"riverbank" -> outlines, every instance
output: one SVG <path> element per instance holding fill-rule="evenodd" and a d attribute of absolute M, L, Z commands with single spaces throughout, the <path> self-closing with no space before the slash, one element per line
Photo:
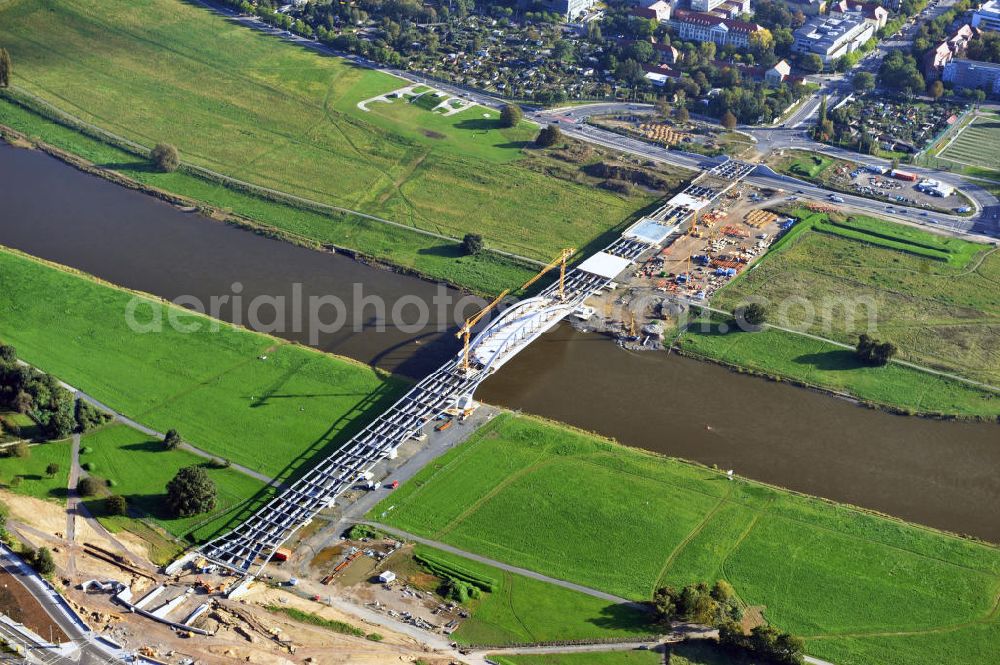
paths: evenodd
<path fill-rule="evenodd" d="M 371 512 L 371 518 L 515 565 L 638 600 L 648 598 L 655 587 L 726 578 L 747 606 L 763 607 L 767 621 L 807 638 L 809 653 L 823 658 L 835 653 L 838 665 L 869 663 L 919 663 L 900 635 L 901 649 L 887 648 L 885 634 L 934 635 L 965 663 L 989 663 L 988 634 L 998 632 L 995 601 L 1000 585 L 1000 549 L 830 502 L 826 502 L 739 478 L 730 481 L 723 472 L 633 449 L 591 435 L 528 417 L 503 416 L 496 418 L 465 443 L 403 485 Z M 944 631 L 958 624 L 982 625 L 987 631 Z"/>
<path fill-rule="evenodd" d="M 0 136 L 16 147 L 38 149 L 82 171 L 105 179 L 118 185 L 145 193 L 183 209 L 195 209 L 205 217 L 245 229 L 256 234 L 283 240 L 308 249 L 339 253 L 374 267 L 383 268 L 483 294 L 494 294 L 514 283 L 522 283 L 534 273 L 535 267 L 492 252 L 469 256 L 457 245 L 364 218 L 306 208 L 226 187 L 184 172 L 160 173 L 149 169 L 147 159 L 79 132 L 14 103 L 0 95 Z"/>
<path fill-rule="evenodd" d="M 5 249 L 0 250 L 2 273 L 0 338 L 16 347 L 22 358 L 159 432 L 174 428 L 197 447 L 284 481 L 330 451 L 387 406 L 404 389 L 406 382 L 359 363 L 227 324 L 159 300 L 105 284 L 89 276 Z M 159 319 L 161 329 L 150 332 L 142 327 Z"/>

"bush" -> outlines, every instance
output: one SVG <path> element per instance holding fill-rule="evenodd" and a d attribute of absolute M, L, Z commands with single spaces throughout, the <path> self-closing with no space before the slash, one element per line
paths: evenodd
<path fill-rule="evenodd" d="M 881 342 L 862 333 L 859 338 L 855 353 L 857 358 L 863 363 L 870 366 L 885 366 L 898 351 L 897 347 L 890 342 Z"/>
<path fill-rule="evenodd" d="M 107 423 L 112 419 L 112 415 L 81 399 L 77 399 L 75 406 L 75 418 L 77 431 L 84 433 L 88 432 Z"/>
<path fill-rule="evenodd" d="M 59 473 L 60 469 L 60 465 L 56 463 L 49 463 L 46 468 L 46 477 L 52 478 Z"/>
<path fill-rule="evenodd" d="M 174 450 L 178 448 L 182 442 L 182 440 L 176 429 L 171 429 L 166 432 L 163 441 L 164 450 Z"/>
<path fill-rule="evenodd" d="M 381 634 L 377 633 L 371 633 L 366 636 L 367 640 L 375 642 L 381 642 L 385 638 Z"/>
<path fill-rule="evenodd" d="M 85 470 L 89 472 L 95 471 L 97 467 L 96 463 L 92 462 L 87 462 L 80 466 Z"/>
<path fill-rule="evenodd" d="M 150 153 L 150 159 L 159 170 L 163 172 L 172 172 L 176 171 L 180 164 L 179 154 L 174 146 L 169 144 L 161 143 L 156 145 Z"/>
<path fill-rule="evenodd" d="M 31 451 L 29 446 L 26 442 L 20 441 L 9 448 L 11 456 L 24 459 L 30 457 Z"/>
<path fill-rule="evenodd" d="M 359 524 L 355 524 L 347 532 L 347 538 L 351 540 L 361 540 L 365 538 L 375 538 L 379 535 L 373 528 L 367 525 Z"/>
<path fill-rule="evenodd" d="M 107 514 L 115 516 L 123 516 L 127 515 L 127 502 L 124 496 L 118 495 L 113 495 L 106 498 L 104 502 L 104 507 Z"/>
<path fill-rule="evenodd" d="M 98 495 L 103 489 L 103 484 L 98 479 L 91 476 L 87 476 L 80 479 L 77 484 L 77 491 L 80 496 L 85 497 L 90 497 Z"/>
<path fill-rule="evenodd" d="M 561 132 L 557 126 L 553 125 L 549 125 L 541 129 L 535 141 L 536 146 L 543 148 L 553 147 L 562 137 Z"/>
<path fill-rule="evenodd" d="M 476 255 L 482 252 L 484 248 L 484 241 L 481 235 L 469 233 L 464 236 L 462 244 L 463 250 L 470 255 Z"/>
<path fill-rule="evenodd" d="M 22 556 L 28 564 L 34 568 L 40 575 L 51 575 L 55 570 L 55 564 L 50 550 L 44 546 L 36 550 L 32 549 L 27 549 L 22 552 Z"/>
<path fill-rule="evenodd" d="M 766 312 L 763 306 L 758 303 L 749 303 L 749 304 L 738 307 L 732 312 L 737 325 L 741 329 L 757 331 L 761 329 L 766 320 Z"/>
<path fill-rule="evenodd" d="M 13 364 L 16 362 L 17 356 L 15 347 L 5 344 L 0 344 L 0 363 L 9 364 Z"/>

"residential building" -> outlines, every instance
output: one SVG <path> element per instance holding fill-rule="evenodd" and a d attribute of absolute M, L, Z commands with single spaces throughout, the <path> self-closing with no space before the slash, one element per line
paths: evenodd
<path fill-rule="evenodd" d="M 633 8 L 629 11 L 632 16 L 654 20 L 661 22 L 665 22 L 669 21 L 672 12 L 672 8 L 670 4 L 664 0 L 657 0 L 654 2 L 644 4 Z"/>
<path fill-rule="evenodd" d="M 876 31 L 884 27 L 888 19 L 888 12 L 881 6 L 873 2 L 861 3 L 848 0 L 841 0 L 830 6 L 830 15 L 837 14 L 860 13 L 864 18 L 875 25 Z"/>
<path fill-rule="evenodd" d="M 923 62 L 923 71 L 926 81 L 935 80 L 940 77 L 941 73 L 944 68 L 953 58 L 954 54 L 947 41 L 940 43 L 936 48 L 926 53 Z"/>
<path fill-rule="evenodd" d="M 971 25 L 981 30 L 1000 31 L 1000 0 L 989 0 L 975 11 L 972 17 Z"/>
<path fill-rule="evenodd" d="M 769 85 L 775 86 L 779 85 L 788 78 L 791 72 L 791 67 L 785 60 L 781 60 L 764 73 L 764 80 Z"/>
<path fill-rule="evenodd" d="M 795 31 L 791 51 L 804 54 L 813 53 L 819 56 L 824 64 L 828 64 L 856 50 L 873 37 L 876 31 L 873 23 L 865 19 L 860 13 L 849 13 L 827 17 L 816 17 Z"/>
<path fill-rule="evenodd" d="M 720 46 L 732 45 L 738 47 L 747 48 L 750 44 L 750 36 L 764 29 L 760 25 L 732 19 L 726 19 L 715 15 L 693 12 L 679 9 L 674 12 L 670 25 L 680 39 L 689 41 L 706 42 L 713 42 Z"/>
<path fill-rule="evenodd" d="M 724 3 L 726 0 L 690 0 L 690 8 L 693 12 L 708 13 Z"/>
<path fill-rule="evenodd" d="M 749 14 L 751 10 L 750 0 L 725 0 L 708 13 L 728 19 L 736 19 L 745 14 Z"/>
<path fill-rule="evenodd" d="M 955 88 L 983 89 L 990 94 L 1000 94 L 1000 64 L 981 62 L 955 58 L 945 65 L 942 74 L 942 80 L 953 84 Z"/>
<path fill-rule="evenodd" d="M 680 58 L 680 54 L 679 50 L 671 45 L 657 43 L 653 45 L 656 52 L 661 63 L 670 64 L 676 64 Z"/>
<path fill-rule="evenodd" d="M 816 16 L 826 12 L 827 5 L 826 0 L 788 0 L 787 5 L 793 11 L 800 11 L 807 16 Z"/>
<path fill-rule="evenodd" d="M 968 24 L 964 24 L 950 37 L 941 43 L 934 49 L 924 54 L 923 67 L 925 79 L 932 80 L 939 78 L 944 67 L 955 57 L 964 53 L 970 41 L 979 32 Z"/>

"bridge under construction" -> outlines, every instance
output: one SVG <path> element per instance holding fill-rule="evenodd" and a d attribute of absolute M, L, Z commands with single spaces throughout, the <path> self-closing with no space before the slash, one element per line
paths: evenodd
<path fill-rule="evenodd" d="M 755 166 L 741 161 L 727 160 L 702 173 L 686 188 L 653 213 L 639 220 L 606 248 L 565 273 L 566 252 L 561 257 L 561 278 L 537 295 L 509 307 L 472 338 L 472 326 L 485 317 L 486 309 L 468 322 L 458 334 L 465 336 L 464 350 L 420 382 L 341 447 L 319 463 L 231 531 L 203 545 L 199 551 L 204 558 L 248 577 L 257 576 L 281 545 L 322 510 L 333 505 L 338 496 L 361 480 L 380 460 L 396 457 L 399 446 L 417 435 L 432 421 L 449 410 L 466 408 L 479 384 L 524 348 L 580 306 L 589 297 L 606 287 L 644 253 L 660 246 L 681 225 L 749 175 Z M 490 307 L 500 303 L 499 296 Z"/>

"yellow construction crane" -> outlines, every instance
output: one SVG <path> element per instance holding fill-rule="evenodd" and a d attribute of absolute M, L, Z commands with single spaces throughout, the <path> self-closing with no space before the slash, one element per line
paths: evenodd
<path fill-rule="evenodd" d="M 499 304 L 504 297 L 510 293 L 510 289 L 506 289 L 490 303 L 473 316 L 467 319 L 464 324 L 456 333 L 456 337 L 463 339 L 464 344 L 463 361 L 463 368 L 465 372 L 469 372 L 469 347 L 472 329 L 485 315 Z"/>
<path fill-rule="evenodd" d="M 471 337 L 471 332 L 475 325 L 500 303 L 502 299 L 510 293 L 510 289 L 506 289 L 490 303 L 474 315 L 466 320 L 462 327 L 456 333 L 457 338 L 463 339 L 464 348 L 463 353 L 463 369 L 467 374 L 470 368 L 469 361 L 469 348 Z M 561 251 L 558 257 L 547 265 L 533 277 L 521 286 L 522 291 L 534 283 L 555 266 L 560 264 L 559 300 L 565 300 L 564 287 L 566 262 L 577 250 L 570 248 Z"/>
<path fill-rule="evenodd" d="M 558 256 L 551 262 L 543 268 L 533 277 L 526 282 L 521 287 L 522 291 L 532 285 L 550 270 L 554 268 L 556 265 L 560 265 L 559 296 L 561 300 L 565 300 L 564 285 L 567 260 L 576 252 L 575 248 L 568 248 L 562 250 Z"/>

